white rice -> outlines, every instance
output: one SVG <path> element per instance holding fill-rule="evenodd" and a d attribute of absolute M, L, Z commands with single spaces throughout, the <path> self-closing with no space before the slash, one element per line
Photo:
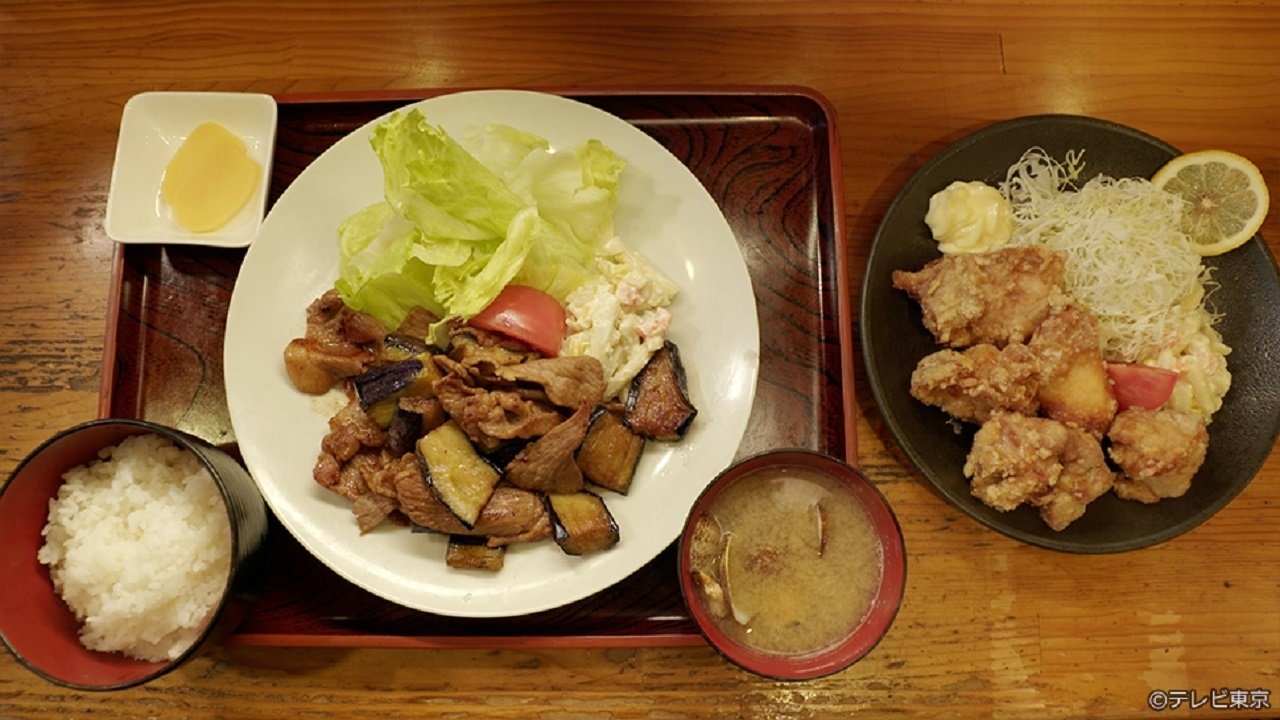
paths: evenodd
<path fill-rule="evenodd" d="M 195 456 L 157 434 L 135 435 L 99 453 L 100 460 L 69 470 L 55 498 L 50 501 L 48 522 L 43 531 L 46 542 L 37 555 L 40 562 L 49 566 L 55 588 L 82 624 L 79 638 L 86 647 L 152 661 L 175 659 L 195 641 L 219 600 L 229 575 L 231 541 L 225 506 L 213 479 Z"/>

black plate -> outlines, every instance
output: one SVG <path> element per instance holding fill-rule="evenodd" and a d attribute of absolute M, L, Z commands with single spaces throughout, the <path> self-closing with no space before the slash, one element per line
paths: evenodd
<path fill-rule="evenodd" d="M 979 522 L 1018 540 L 1056 550 L 1084 553 L 1108 553 L 1147 547 L 1186 532 L 1214 514 L 1245 488 L 1268 456 L 1280 429 L 1280 286 L 1275 260 L 1260 236 L 1226 254 L 1205 260 L 1222 286 L 1213 296 L 1214 306 L 1226 315 L 1217 327 L 1232 350 L 1228 358 L 1233 384 L 1209 427 L 1210 443 L 1206 460 L 1185 496 L 1151 505 L 1122 500 L 1110 493 L 1091 503 L 1083 516 L 1059 533 L 1048 528 L 1029 505 L 1004 514 L 988 507 L 972 496 L 962 469 L 976 427 L 967 426 L 959 432 L 941 411 L 918 402 L 909 395 L 910 375 L 921 357 L 940 348 L 922 324 L 918 304 L 890 285 L 893 269 L 917 270 L 940 254 L 923 220 L 930 196 L 956 179 L 1000 182 L 1026 149 L 1037 146 L 1061 160 L 1068 150 L 1085 150 L 1082 182 L 1097 174 L 1148 177 L 1180 151 L 1158 139 L 1119 124 L 1081 116 L 1041 115 L 1001 122 L 978 131 L 949 146 L 917 171 L 892 203 L 875 237 L 868 262 L 861 303 L 861 342 L 870 384 L 884 420 L 910 458 L 939 493 Z"/>

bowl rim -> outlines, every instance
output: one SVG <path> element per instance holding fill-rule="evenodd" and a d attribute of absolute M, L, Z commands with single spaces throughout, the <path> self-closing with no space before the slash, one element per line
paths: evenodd
<path fill-rule="evenodd" d="M 238 520 L 232 510 L 233 500 L 220 471 L 201 451 L 209 449 L 222 453 L 219 448 L 196 436 L 177 429 L 147 420 L 128 418 L 98 418 L 63 429 L 53 434 L 27 453 L 10 474 L 0 492 L 0 498 L 13 487 L 17 478 L 27 466 L 55 445 L 76 434 L 102 427 L 123 427 L 137 429 L 98 449 L 117 445 L 127 437 L 152 433 L 165 437 L 179 447 L 192 453 L 210 474 L 222 500 L 222 506 L 230 528 L 230 562 L 221 595 L 195 639 L 175 658 L 164 661 L 151 661 L 125 656 L 128 660 L 151 668 L 137 677 L 114 683 L 92 684 L 78 682 L 57 676 L 38 666 L 13 645 L 5 633 L 0 632 L 0 643 L 18 663 L 51 683 L 72 689 L 95 692 L 120 690 L 138 686 L 156 679 L 178 668 L 194 657 L 217 632 L 218 620 L 227 610 L 235 595 L 234 584 L 239 565 L 246 561 L 241 555 L 241 539 L 237 530 Z M 84 649 L 88 653 L 120 654 Z M 41 564 L 46 575 L 49 568 Z"/>
<path fill-rule="evenodd" d="M 781 448 L 766 451 L 737 460 L 718 474 L 704 489 L 692 507 L 678 542 L 677 560 L 680 590 L 687 609 L 697 625 L 700 633 L 712 648 L 728 661 L 749 672 L 776 680 L 793 681 L 813 679 L 833 674 L 848 668 L 870 653 L 887 635 L 905 600 L 907 561 L 904 536 L 895 512 L 879 488 L 856 467 L 834 456 L 806 448 Z M 734 641 L 716 627 L 714 620 L 704 608 L 691 578 L 687 549 L 693 526 L 713 501 L 728 487 L 764 469 L 779 467 L 806 467 L 834 478 L 849 487 L 869 514 L 882 548 L 882 576 L 871 607 L 850 634 L 829 648 L 814 653 L 785 656 L 760 652 Z"/>

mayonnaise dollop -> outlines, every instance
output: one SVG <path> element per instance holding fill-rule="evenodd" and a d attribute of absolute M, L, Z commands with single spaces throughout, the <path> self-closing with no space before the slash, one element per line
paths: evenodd
<path fill-rule="evenodd" d="M 979 181 L 957 181 L 931 196 L 925 221 L 939 245 L 939 249 L 943 254 L 984 253 L 1008 244 L 1013 232 L 1012 205 L 996 188 Z"/>

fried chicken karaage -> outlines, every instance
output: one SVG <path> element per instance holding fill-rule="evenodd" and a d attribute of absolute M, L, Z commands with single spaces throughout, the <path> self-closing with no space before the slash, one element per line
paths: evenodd
<path fill-rule="evenodd" d="M 1037 509 L 1046 525 L 1059 532 L 1081 517 L 1089 503 L 1113 489 L 1120 498 L 1146 503 L 1184 495 L 1206 456 L 1209 435 L 1199 414 L 1171 410 L 1118 409 L 1116 395 L 1104 359 L 1098 319 L 1064 290 L 1065 256 L 1042 247 L 1010 247 L 986 253 L 946 255 L 915 271 L 894 271 L 891 283 L 919 303 L 924 325 L 942 348 L 922 358 L 910 377 L 911 396 L 962 421 L 979 425 L 963 467 L 973 497 L 1003 513 L 1027 504 Z"/>
<path fill-rule="evenodd" d="M 997 411 L 977 432 L 963 469 L 964 474 L 971 479 L 971 493 L 986 504 L 1000 511 L 1010 511 L 1024 503 L 1035 505 L 1046 525 L 1059 532 L 1084 514 L 1087 504 L 1110 490 L 1115 479 L 1113 471 L 1108 466 L 1098 439 L 1084 431 L 1055 420 Z"/>
<path fill-rule="evenodd" d="M 1179 497 L 1186 493 L 1193 477 L 1203 463 L 1207 452 L 1208 434 L 1202 418 L 1198 413 L 1181 411 L 1170 408 L 1151 410 L 1133 407 L 1119 413 L 1112 424 L 1108 436 L 1111 442 L 1107 453 L 1124 474 L 1115 484 L 1116 494 L 1123 498 L 1150 504 L 1165 498 Z"/>
<path fill-rule="evenodd" d="M 1100 438 L 1104 436 L 1117 411 L 1117 403 L 1103 358 L 1097 320 L 1091 313 L 1081 307 L 1070 307 L 1050 314 L 1035 331 L 1028 346 L 1040 360 L 1040 381 L 1038 395 L 1041 412 L 1044 416 L 1077 426 Z"/>
<path fill-rule="evenodd" d="M 978 424 L 985 422 L 998 409 L 1034 416 L 1037 411 L 1040 368 L 1038 358 L 1027 346 L 1020 343 L 1012 343 L 1001 349 L 989 344 L 976 345 L 963 351 L 944 349 L 931 354 L 921 360 L 912 374 L 910 392 L 919 401 L 941 409 L 957 419 Z"/>
<path fill-rule="evenodd" d="M 917 272 L 893 271 L 892 284 L 919 302 L 924 324 L 941 344 L 955 348 L 988 342 L 1000 347 L 1013 342 L 1025 342 L 1051 310 L 1070 305 L 1070 296 L 1062 289 L 1066 262 L 1061 254 L 1041 247 L 1010 247 L 988 253 L 949 255 L 933 260 Z"/>

